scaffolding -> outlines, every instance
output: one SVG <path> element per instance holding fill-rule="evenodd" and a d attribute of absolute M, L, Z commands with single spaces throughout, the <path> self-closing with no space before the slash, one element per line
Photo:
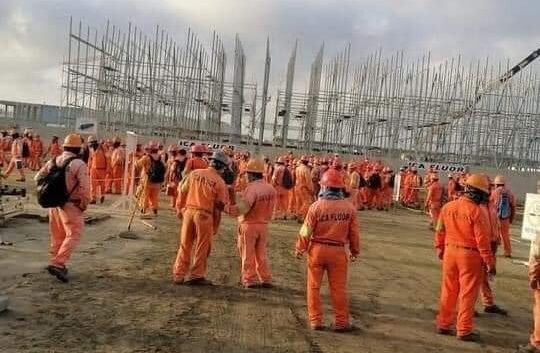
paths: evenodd
<path fill-rule="evenodd" d="M 323 48 L 318 52 L 311 66 L 309 92 L 293 91 L 294 61 L 297 55 L 295 46 L 288 67 L 287 88 L 278 90 L 274 128 L 274 139 L 284 147 L 297 147 L 309 150 L 362 154 L 375 150 L 388 157 L 462 163 L 532 171 L 540 171 L 540 80 L 533 70 L 525 70 L 511 79 L 505 73 L 511 72 L 510 63 L 491 63 L 487 60 L 472 60 L 467 63 L 460 56 L 437 63 L 433 62 L 430 52 L 411 60 L 401 51 L 385 58 L 379 49 L 356 67 L 350 68 L 351 48 L 349 43 L 345 49 L 324 65 L 322 58 Z M 282 134 L 277 136 L 280 125 Z"/>

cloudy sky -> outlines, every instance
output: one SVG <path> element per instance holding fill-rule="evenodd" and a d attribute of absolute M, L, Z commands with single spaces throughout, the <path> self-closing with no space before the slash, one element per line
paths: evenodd
<path fill-rule="evenodd" d="M 381 46 L 385 54 L 400 49 L 412 56 L 430 50 L 435 60 L 462 54 L 465 58 L 489 56 L 498 59 L 518 61 L 540 46 L 540 27 L 538 23 L 540 0 L 327 0 L 65 0 L 0 0 L 0 99 L 60 104 L 61 62 L 66 51 L 69 16 L 100 30 L 108 20 L 125 29 L 130 21 L 151 34 L 157 23 L 172 34 L 178 43 L 184 42 L 188 26 L 192 27 L 201 39 L 208 38 L 213 28 L 220 33 L 226 44 L 228 52 L 232 54 L 234 35 L 238 32 L 243 42 L 248 62 L 247 79 L 261 81 L 266 35 L 271 36 L 272 68 L 271 84 L 274 89 L 283 82 L 286 64 L 295 39 L 299 40 L 298 82 L 306 81 L 309 64 L 323 41 L 326 47 L 326 58 L 331 57 L 348 43 L 352 43 L 353 63 L 357 63 Z M 538 69 L 538 62 L 532 69 Z"/>

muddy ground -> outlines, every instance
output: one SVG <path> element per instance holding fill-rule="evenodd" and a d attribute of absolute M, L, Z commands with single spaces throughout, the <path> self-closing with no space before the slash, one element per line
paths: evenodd
<path fill-rule="evenodd" d="M 235 247 L 234 220 L 226 217 L 214 245 L 209 264 L 209 277 L 217 285 L 203 288 L 173 285 L 171 281 L 171 266 L 177 249 L 179 224 L 170 210 L 162 212 L 157 222 L 158 230 L 153 232 L 137 221 L 134 229 L 141 238 L 134 240 L 121 239 L 116 236 L 125 226 L 126 217 L 116 217 L 88 227 L 70 266 L 71 281 L 67 284 L 59 283 L 42 269 L 47 260 L 47 225 L 36 220 L 16 219 L 0 231 L 4 238 L 15 242 L 13 247 L 0 247 L 0 293 L 9 295 L 12 309 L 0 315 L 0 352 L 236 352 L 449 352 L 511 352 L 517 344 L 526 342 L 531 321 L 531 301 L 526 278 L 526 268 L 500 257 L 496 287 L 497 303 L 510 311 L 510 317 L 483 315 L 477 320 L 477 328 L 484 340 L 482 344 L 458 342 L 455 338 L 439 336 L 434 333 L 434 320 L 440 284 L 440 265 L 432 248 L 432 234 L 427 228 L 426 217 L 405 209 L 389 213 L 369 211 L 360 213 L 363 248 L 359 261 L 350 267 L 350 298 L 354 322 L 361 329 L 353 333 L 312 332 L 306 329 L 305 282 L 305 262 L 294 259 L 293 248 L 299 226 L 291 221 L 274 223 L 271 227 L 270 253 L 276 288 L 268 290 L 245 290 L 238 287 L 239 261 Z M 514 243 L 516 257 L 526 258 L 527 245 Z M 330 323 L 331 315 L 327 293 L 325 288 L 326 324 Z M 514 236 L 519 235 L 519 228 L 514 228 Z"/>

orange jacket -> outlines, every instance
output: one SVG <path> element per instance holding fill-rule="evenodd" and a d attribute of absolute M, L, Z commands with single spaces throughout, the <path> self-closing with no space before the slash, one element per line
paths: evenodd
<path fill-rule="evenodd" d="M 227 186 L 221 177 L 214 168 L 193 170 L 185 179 L 180 188 L 180 196 L 177 201 L 177 206 L 183 203 L 188 208 L 205 211 L 213 214 L 216 208 L 221 209 L 227 204 L 228 198 Z"/>
<path fill-rule="evenodd" d="M 274 188 L 263 180 L 258 180 L 248 184 L 245 190 L 242 192 L 240 197 L 245 204 L 247 213 L 239 217 L 239 222 L 248 224 L 251 223 L 261 223 L 266 224 L 271 220 L 276 200 L 276 196 L 277 194 Z"/>
<path fill-rule="evenodd" d="M 359 229 L 356 209 L 348 200 L 340 199 L 327 199 L 321 198 L 310 206 L 296 244 L 296 250 L 302 253 L 308 250 L 310 242 L 320 242 L 339 245 L 349 245 L 350 252 L 354 256 L 358 256 L 360 244 Z"/>
<path fill-rule="evenodd" d="M 110 166 L 104 149 L 101 145 L 97 149 L 91 152 L 88 164 L 90 170 L 108 170 Z"/>
<path fill-rule="evenodd" d="M 494 257 L 492 253 L 490 245 L 491 237 L 491 231 L 488 212 L 486 208 L 474 203 L 475 202 L 463 196 L 457 200 L 447 203 L 442 209 L 436 229 L 435 238 L 435 247 L 440 250 L 444 250 L 447 245 L 470 248 L 473 251 L 478 251 L 484 262 L 489 266 L 494 266 Z"/>
<path fill-rule="evenodd" d="M 308 189 L 309 192 L 313 192 L 314 190 L 313 182 L 311 177 L 311 173 L 309 169 L 306 165 L 302 164 L 301 164 L 296 168 L 295 173 L 296 177 L 295 184 L 298 188 L 304 188 Z"/>
<path fill-rule="evenodd" d="M 41 140 L 40 139 L 36 139 L 31 141 L 31 147 L 32 155 L 35 156 L 40 157 L 43 153 L 43 144 Z"/>

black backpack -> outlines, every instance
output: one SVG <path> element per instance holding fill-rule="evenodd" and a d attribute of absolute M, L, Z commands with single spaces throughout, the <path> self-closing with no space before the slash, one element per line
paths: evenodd
<path fill-rule="evenodd" d="M 367 182 L 366 181 L 361 174 L 359 177 L 359 181 L 358 186 L 359 188 L 363 188 L 367 186 Z"/>
<path fill-rule="evenodd" d="M 22 146 L 22 156 L 23 158 L 27 158 L 30 157 L 30 149 L 28 143 L 25 141 L 23 141 Z"/>
<path fill-rule="evenodd" d="M 166 170 L 165 166 L 161 160 L 160 159 L 156 160 L 155 160 L 151 157 L 150 156 L 151 161 L 151 165 L 149 170 L 147 174 L 150 182 L 153 183 L 163 183 L 165 180 L 165 174 Z"/>
<path fill-rule="evenodd" d="M 368 179 L 367 186 L 370 188 L 377 189 L 381 187 L 381 179 L 379 174 L 372 174 Z"/>
<path fill-rule="evenodd" d="M 292 177 L 292 175 L 289 169 L 285 167 L 282 180 L 282 187 L 283 187 L 288 190 L 294 187 L 294 181 Z"/>
<path fill-rule="evenodd" d="M 38 179 L 37 184 L 37 198 L 39 205 L 45 208 L 63 207 L 66 203 L 73 192 L 78 187 L 78 181 L 72 190 L 68 191 L 66 187 L 66 169 L 73 160 L 79 157 L 72 157 L 67 160 L 65 164 L 61 167 L 56 164 L 56 157 L 51 160 L 52 165 L 49 169 L 49 173 Z"/>
<path fill-rule="evenodd" d="M 233 185 L 236 178 L 236 175 L 233 170 L 228 167 L 226 167 L 222 175 L 223 180 L 224 180 L 226 185 Z"/>

